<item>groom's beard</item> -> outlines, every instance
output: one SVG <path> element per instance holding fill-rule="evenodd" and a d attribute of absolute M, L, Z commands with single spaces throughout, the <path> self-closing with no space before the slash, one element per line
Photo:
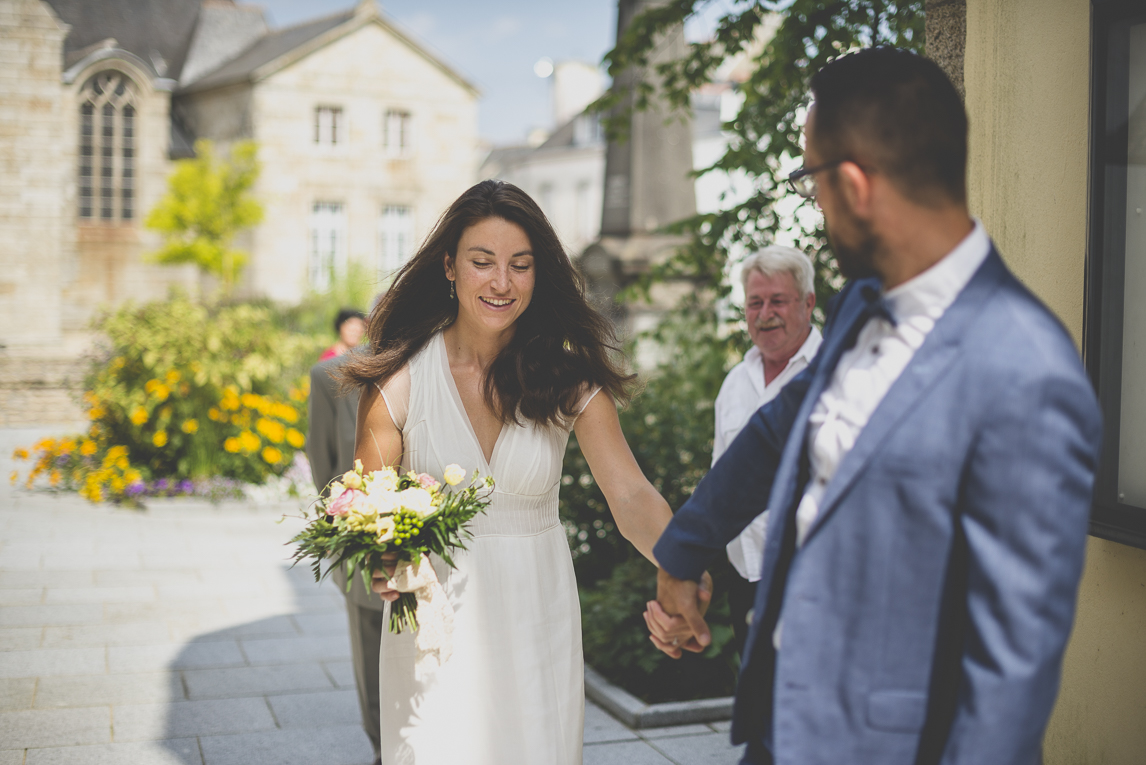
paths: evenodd
<path fill-rule="evenodd" d="M 869 222 L 861 219 L 853 214 L 849 208 L 840 212 L 844 219 L 839 222 L 838 228 L 845 233 L 838 236 L 833 234 L 834 225 L 828 229 L 828 238 L 836 257 L 841 274 L 847 279 L 860 279 L 879 275 L 874 266 L 874 258 L 881 245 L 880 240 L 872 230 Z"/>

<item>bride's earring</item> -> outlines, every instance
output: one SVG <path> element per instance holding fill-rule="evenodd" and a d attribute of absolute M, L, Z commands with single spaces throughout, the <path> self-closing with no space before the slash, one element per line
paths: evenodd
<path fill-rule="evenodd" d="M 455 281 L 451 280 L 449 282 L 449 297 L 451 300 L 456 299 Z"/>

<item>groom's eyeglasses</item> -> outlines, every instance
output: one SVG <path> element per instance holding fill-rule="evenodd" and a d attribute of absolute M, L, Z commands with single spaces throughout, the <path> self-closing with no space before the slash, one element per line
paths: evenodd
<path fill-rule="evenodd" d="M 847 161 L 852 161 L 847 158 L 843 158 L 811 168 L 802 167 L 790 173 L 787 179 L 787 186 L 793 192 L 806 199 L 816 197 L 818 186 L 815 175 L 822 171 L 833 168 Z"/>
<path fill-rule="evenodd" d="M 850 162 L 854 164 L 867 174 L 874 172 L 876 168 L 860 164 L 853 159 L 846 157 L 811 168 L 802 167 L 788 175 L 787 182 L 788 189 L 804 198 L 809 199 L 815 197 L 818 192 L 818 186 L 815 175 L 820 172 L 833 168 L 845 162 Z"/>

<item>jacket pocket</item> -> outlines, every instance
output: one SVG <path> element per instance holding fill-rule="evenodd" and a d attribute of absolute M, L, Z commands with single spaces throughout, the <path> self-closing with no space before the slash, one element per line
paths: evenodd
<path fill-rule="evenodd" d="M 866 711 L 867 724 L 873 728 L 890 732 L 913 733 L 921 730 L 926 719 L 927 697 L 924 693 L 902 690 L 881 690 L 870 693 L 867 698 Z"/>

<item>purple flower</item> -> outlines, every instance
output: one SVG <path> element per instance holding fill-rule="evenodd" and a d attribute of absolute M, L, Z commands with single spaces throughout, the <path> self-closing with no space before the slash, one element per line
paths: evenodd
<path fill-rule="evenodd" d="M 127 486 L 125 489 L 125 494 L 130 497 L 135 497 L 145 493 L 147 489 L 146 484 L 142 481 L 135 481 Z"/>
<path fill-rule="evenodd" d="M 157 492 L 164 492 L 167 488 L 167 479 L 161 478 L 154 482 L 153 489 Z"/>
<path fill-rule="evenodd" d="M 185 479 L 179 483 L 179 491 L 180 493 L 189 495 L 194 493 L 194 484 L 190 479 Z"/>

